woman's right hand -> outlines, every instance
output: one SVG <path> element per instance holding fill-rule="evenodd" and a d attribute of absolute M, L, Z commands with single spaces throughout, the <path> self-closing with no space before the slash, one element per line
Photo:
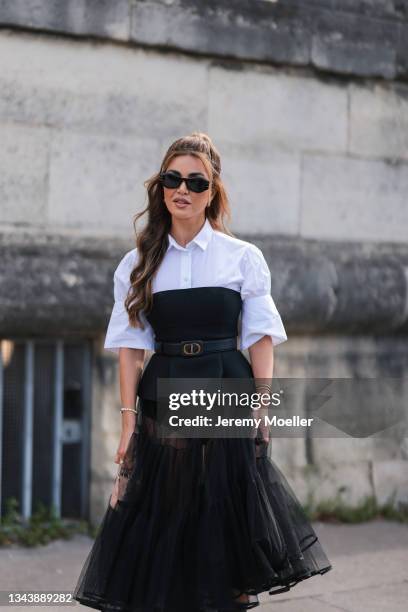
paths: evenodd
<path fill-rule="evenodd" d="M 122 463 L 124 461 L 127 449 L 134 430 L 132 429 L 122 429 L 121 435 L 117 451 L 115 455 L 114 462 L 118 464 Z"/>

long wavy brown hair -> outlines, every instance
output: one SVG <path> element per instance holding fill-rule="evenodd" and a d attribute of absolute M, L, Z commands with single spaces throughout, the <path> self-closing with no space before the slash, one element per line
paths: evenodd
<path fill-rule="evenodd" d="M 201 159 L 208 173 L 212 198 L 210 205 L 205 208 L 205 215 L 214 229 L 233 236 L 233 233 L 225 226 L 224 217 L 231 218 L 230 208 L 226 190 L 220 177 L 221 171 L 221 162 L 219 153 L 207 134 L 200 132 L 194 132 L 189 135 L 178 139 L 171 144 L 164 157 L 159 171 L 144 182 L 147 192 L 148 204 L 141 212 L 136 214 L 133 221 L 136 238 L 136 246 L 138 253 L 138 261 L 130 275 L 130 283 L 129 291 L 124 303 L 129 317 L 129 325 L 144 328 L 143 322 L 139 315 L 142 310 L 146 314 L 150 311 L 153 302 L 152 283 L 154 276 L 164 257 L 169 244 L 167 235 L 171 227 L 171 216 L 165 204 L 163 187 L 160 181 L 160 173 L 165 171 L 173 158 L 177 156 L 189 154 Z M 147 222 L 143 230 L 138 233 L 136 227 L 138 219 L 147 213 Z"/>

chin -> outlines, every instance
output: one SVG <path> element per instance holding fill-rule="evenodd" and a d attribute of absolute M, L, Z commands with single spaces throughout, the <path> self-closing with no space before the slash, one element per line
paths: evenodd
<path fill-rule="evenodd" d="M 185 218 L 194 216 L 194 214 L 193 210 L 189 208 L 187 209 L 180 209 L 176 208 L 171 211 L 171 214 L 175 216 L 176 217 Z"/>

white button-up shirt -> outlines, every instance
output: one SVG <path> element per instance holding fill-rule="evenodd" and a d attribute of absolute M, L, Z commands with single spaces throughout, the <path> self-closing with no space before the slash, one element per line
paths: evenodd
<path fill-rule="evenodd" d="M 152 282 L 153 293 L 158 291 L 202 287 L 224 287 L 239 291 L 242 299 L 242 309 L 238 324 L 240 350 L 246 349 L 265 335 L 270 335 L 275 346 L 287 340 L 287 336 L 279 313 L 271 295 L 271 278 L 269 269 L 261 250 L 252 243 L 233 237 L 212 228 L 207 218 L 201 229 L 184 248 L 168 233 L 169 246 Z M 105 349 L 118 353 L 120 347 L 140 348 L 154 351 L 154 332 L 143 312 L 139 315 L 145 325 L 144 330 L 130 326 L 124 303 L 130 284 L 129 276 L 137 261 L 137 249 L 135 248 L 126 253 L 118 265 L 114 273 L 114 305 L 108 326 L 104 345 Z"/>

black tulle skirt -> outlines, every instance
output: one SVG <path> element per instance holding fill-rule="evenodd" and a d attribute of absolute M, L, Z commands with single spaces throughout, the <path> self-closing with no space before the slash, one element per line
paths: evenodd
<path fill-rule="evenodd" d="M 301 505 L 281 471 L 267 453 L 267 444 L 251 438 L 160 438 L 154 416 L 155 406 L 151 401 L 140 401 L 141 415 L 129 442 L 124 462 L 119 469 L 109 501 L 95 540 L 81 571 L 73 596 L 79 602 L 92 608 L 114 612 L 219 612 L 226 610 L 249 609 L 259 605 L 258 594 L 268 591 L 270 595 L 286 591 L 307 578 L 329 571 L 332 567 Z"/>

